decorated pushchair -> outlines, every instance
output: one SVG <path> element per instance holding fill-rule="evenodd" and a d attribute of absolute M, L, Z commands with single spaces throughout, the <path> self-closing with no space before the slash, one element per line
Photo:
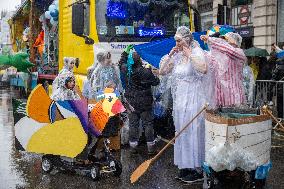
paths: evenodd
<path fill-rule="evenodd" d="M 111 173 L 119 177 L 122 172 L 122 167 L 121 162 L 114 157 L 111 152 L 109 147 L 110 143 L 109 137 L 117 135 L 120 124 L 119 114 L 125 110 L 115 93 L 108 91 L 102 95 L 103 99 L 93 104 L 88 104 L 86 99 L 77 100 L 55 101 L 51 100 L 41 85 L 38 85 L 31 93 L 26 103 L 18 99 L 13 99 L 15 131 L 15 141 L 16 149 L 33 153 L 42 154 L 42 170 L 47 173 L 51 172 L 55 167 L 58 170 L 68 170 L 90 176 L 94 180 L 100 179 L 101 174 L 107 173 Z"/>
<path fill-rule="evenodd" d="M 204 175 L 205 175 L 204 188 L 225 188 L 231 184 L 236 183 L 240 184 L 238 188 L 263 188 L 265 184 L 266 178 L 271 167 L 270 157 L 271 143 L 271 135 L 272 123 L 270 117 L 265 114 L 260 115 L 259 111 L 251 109 L 225 108 L 214 111 L 206 111 L 205 132 L 205 161 L 203 165 Z"/>

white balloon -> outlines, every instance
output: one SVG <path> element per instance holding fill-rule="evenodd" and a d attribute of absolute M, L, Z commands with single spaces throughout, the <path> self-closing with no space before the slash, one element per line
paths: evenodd
<path fill-rule="evenodd" d="M 58 0 L 56 0 L 52 3 L 58 8 L 59 4 Z"/>
<path fill-rule="evenodd" d="M 55 22 L 51 17 L 50 21 L 51 25 L 54 25 L 54 21 Z"/>
<path fill-rule="evenodd" d="M 49 11 L 51 11 L 57 8 L 56 7 L 56 6 L 52 4 L 49 6 Z"/>
<path fill-rule="evenodd" d="M 51 19 L 51 16 L 49 11 L 46 11 L 45 14 L 45 18 L 47 19 Z"/>
<path fill-rule="evenodd" d="M 58 24 L 58 21 L 53 21 L 55 20 L 51 19 L 50 20 L 51 25 L 55 26 L 56 25 Z"/>

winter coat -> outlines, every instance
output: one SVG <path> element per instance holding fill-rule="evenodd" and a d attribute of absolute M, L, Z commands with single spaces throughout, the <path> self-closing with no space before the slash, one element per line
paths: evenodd
<path fill-rule="evenodd" d="M 154 75 L 150 69 L 145 68 L 141 66 L 133 70 L 133 73 L 131 74 L 129 83 L 127 83 L 125 92 L 125 96 L 130 104 L 134 107 L 135 111 L 143 112 L 144 111 L 148 111 L 152 110 L 153 98 L 151 87 L 153 86 L 157 86 L 159 83 L 159 78 L 155 76 Z"/>

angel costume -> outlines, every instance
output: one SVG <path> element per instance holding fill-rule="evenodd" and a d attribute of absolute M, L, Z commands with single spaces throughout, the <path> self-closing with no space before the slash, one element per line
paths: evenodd
<path fill-rule="evenodd" d="M 205 77 L 204 70 L 206 73 L 206 62 L 203 51 L 199 46 L 196 41 L 194 41 L 190 31 L 187 27 L 183 26 L 178 28 L 175 37 L 186 41 L 187 45 L 191 48 L 192 52 L 188 59 L 182 52 L 175 53 L 171 58 L 169 55 L 165 55 L 161 60 L 160 73 L 162 75 L 166 74 L 171 76 L 169 76 L 171 91 L 173 98 L 173 113 L 172 113 L 174 121 L 176 133 L 180 131 L 202 108 L 206 102 L 206 94 Z M 178 166 L 179 169 L 192 168 L 200 168 L 205 157 L 204 128 L 205 124 L 204 115 L 202 114 L 176 139 L 174 147 L 174 164 Z M 168 63 L 173 62 L 172 66 Z"/>

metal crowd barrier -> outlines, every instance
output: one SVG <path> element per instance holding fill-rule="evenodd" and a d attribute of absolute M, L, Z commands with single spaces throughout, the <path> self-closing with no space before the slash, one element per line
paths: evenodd
<path fill-rule="evenodd" d="M 284 118 L 283 114 L 284 98 L 284 81 L 263 80 L 257 80 L 256 82 L 255 91 L 254 106 L 257 107 L 263 106 L 265 104 L 269 105 L 273 112 L 273 114 L 279 118 Z"/>

